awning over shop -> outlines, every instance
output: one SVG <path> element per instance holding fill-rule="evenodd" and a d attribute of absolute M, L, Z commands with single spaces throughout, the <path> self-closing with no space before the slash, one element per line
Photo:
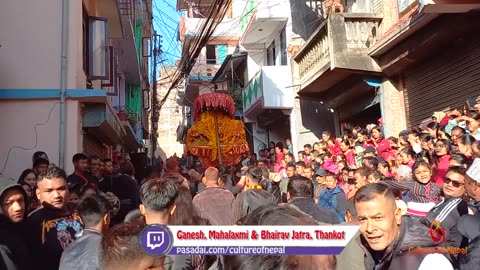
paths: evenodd
<path fill-rule="evenodd" d="M 323 92 L 317 93 L 313 92 L 308 95 L 308 98 L 321 101 L 325 103 L 327 107 L 332 108 L 337 108 L 353 101 L 357 103 L 358 99 L 360 99 L 367 95 L 373 91 L 377 88 L 381 86 L 382 77 L 376 76 L 370 76 L 362 74 L 355 74 L 348 77 L 334 85 L 327 90 Z M 366 109 L 369 103 L 365 104 L 362 108 Z"/>
<path fill-rule="evenodd" d="M 123 126 L 125 130 L 125 134 L 122 138 L 124 143 L 123 144 L 128 150 L 133 151 L 137 151 L 140 147 L 141 149 L 141 142 L 138 140 L 134 130 L 131 125 L 128 121 L 120 121 Z"/>
<path fill-rule="evenodd" d="M 246 61 L 248 53 L 244 52 L 240 52 L 240 53 L 231 54 L 226 56 L 225 60 L 221 66 L 212 80 L 212 83 L 216 83 L 228 80 L 231 80 L 232 74 L 232 66 L 235 71 L 242 63 Z"/>
<path fill-rule="evenodd" d="M 86 103 L 84 108 L 83 119 L 83 128 L 88 133 L 96 137 L 100 141 L 106 144 L 112 145 L 115 144 L 122 144 L 122 138 L 126 133 L 123 127 L 118 118 L 109 105 L 99 103 L 93 104 Z"/>

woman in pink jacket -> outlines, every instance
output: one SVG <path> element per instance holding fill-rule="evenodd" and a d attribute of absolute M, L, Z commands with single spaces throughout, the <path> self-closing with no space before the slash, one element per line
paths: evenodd
<path fill-rule="evenodd" d="M 382 130 L 380 126 L 376 126 L 371 129 L 372 141 L 373 143 L 379 156 L 381 156 L 384 160 L 388 161 L 387 162 L 395 159 L 395 156 L 392 151 L 390 145 L 388 141 L 383 135 Z"/>

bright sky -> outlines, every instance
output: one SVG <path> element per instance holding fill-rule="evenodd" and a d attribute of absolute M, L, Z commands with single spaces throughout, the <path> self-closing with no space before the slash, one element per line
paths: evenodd
<path fill-rule="evenodd" d="M 162 65 L 168 66 L 169 65 L 173 65 L 175 61 L 180 59 L 181 55 L 180 50 L 180 45 L 177 40 L 178 26 L 179 17 L 183 14 L 176 11 L 176 6 L 177 0 L 153 0 L 153 7 L 154 27 L 158 34 L 162 36 L 162 51 L 161 60 L 163 60 Z"/>

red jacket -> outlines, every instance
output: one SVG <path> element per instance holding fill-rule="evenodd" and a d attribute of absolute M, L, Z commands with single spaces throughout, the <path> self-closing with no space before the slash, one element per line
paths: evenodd
<path fill-rule="evenodd" d="M 354 166 L 355 164 L 355 155 L 353 150 L 349 149 L 345 154 L 346 160 L 348 166 Z"/>
<path fill-rule="evenodd" d="M 437 166 L 433 178 L 436 184 L 442 186 L 443 184 L 443 179 L 447 174 L 447 172 L 450 166 L 450 160 L 451 156 L 448 154 L 439 158 Z"/>
<path fill-rule="evenodd" d="M 376 150 L 379 156 L 380 156 L 386 161 L 388 161 L 395 160 L 395 156 L 392 151 L 390 145 L 387 140 L 388 139 L 383 138 L 380 142 L 377 142 Z"/>
<path fill-rule="evenodd" d="M 334 140 L 334 145 L 328 145 L 328 147 L 327 147 L 330 151 L 333 156 L 336 156 L 342 154 L 342 150 L 341 150 L 339 142 L 336 140 Z"/>

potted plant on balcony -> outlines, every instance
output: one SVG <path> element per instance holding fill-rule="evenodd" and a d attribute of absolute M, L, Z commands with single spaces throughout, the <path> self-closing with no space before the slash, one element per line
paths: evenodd
<path fill-rule="evenodd" d="M 117 115 L 120 121 L 128 121 L 128 114 L 123 107 L 117 107 Z"/>

